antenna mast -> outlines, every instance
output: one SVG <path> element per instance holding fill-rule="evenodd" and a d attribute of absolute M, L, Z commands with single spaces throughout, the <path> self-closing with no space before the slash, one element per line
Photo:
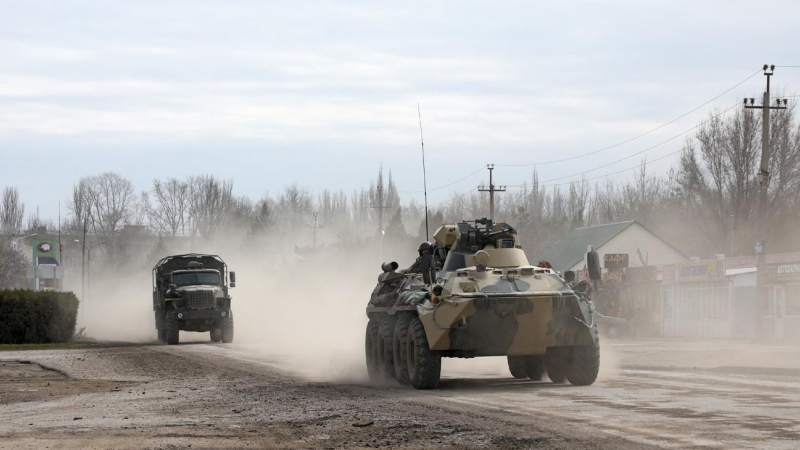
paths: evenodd
<path fill-rule="evenodd" d="M 426 168 L 425 163 L 424 142 L 422 128 L 420 107 L 418 102 L 418 115 L 419 121 L 421 142 L 422 158 L 423 170 L 424 192 L 425 221 L 426 241 L 429 240 L 428 208 L 427 199 L 427 191 Z"/>

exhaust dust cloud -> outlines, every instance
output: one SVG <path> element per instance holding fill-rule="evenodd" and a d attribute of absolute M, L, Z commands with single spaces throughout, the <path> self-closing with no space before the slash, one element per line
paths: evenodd
<path fill-rule="evenodd" d="M 354 248 L 349 253 L 324 247 L 300 257 L 291 249 L 255 258 L 251 253 L 205 248 L 201 251 L 219 254 L 237 276 L 237 287 L 230 289 L 235 326 L 234 346 L 228 347 L 232 356 L 259 361 L 316 381 L 367 383 L 364 353 L 364 337 L 367 321 L 365 310 L 383 261 L 397 260 L 402 268 L 410 264 L 415 254 L 415 249 L 396 245 L 381 252 L 363 248 Z M 157 344 L 152 305 L 151 267 L 135 272 L 115 272 L 106 270 L 92 280 L 91 295 L 82 305 L 78 327 L 85 327 L 87 336 L 100 340 Z M 443 358 L 443 375 L 462 378 L 477 377 L 505 377 L 509 375 L 505 357 L 466 359 Z M 601 378 L 615 372 L 616 362 L 605 344 L 602 355 Z M 208 333 L 181 332 L 181 343 L 210 344 Z M 222 344 L 213 344 L 223 351 L 227 347 Z"/>

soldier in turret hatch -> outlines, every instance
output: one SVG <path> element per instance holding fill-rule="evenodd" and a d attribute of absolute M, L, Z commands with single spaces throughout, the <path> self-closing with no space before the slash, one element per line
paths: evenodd
<path fill-rule="evenodd" d="M 427 241 L 423 241 L 420 245 L 418 249 L 419 256 L 411 266 L 406 271 L 406 273 L 421 273 L 422 271 L 423 260 L 426 255 L 431 255 L 434 262 L 436 272 L 440 271 L 442 267 L 442 263 L 434 252 L 435 248 L 435 245 Z M 432 273 L 431 279 L 435 278 L 435 273 Z"/>

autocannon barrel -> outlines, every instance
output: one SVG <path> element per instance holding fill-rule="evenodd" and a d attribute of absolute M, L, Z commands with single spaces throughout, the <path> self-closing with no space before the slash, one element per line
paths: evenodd
<path fill-rule="evenodd" d="M 397 262 L 391 261 L 393 262 L 384 262 L 381 266 L 383 272 L 392 272 L 398 269 L 399 266 Z"/>

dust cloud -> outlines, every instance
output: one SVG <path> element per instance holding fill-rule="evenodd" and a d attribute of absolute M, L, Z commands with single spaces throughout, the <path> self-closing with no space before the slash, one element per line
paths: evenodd
<path fill-rule="evenodd" d="M 261 362 L 314 381 L 357 383 L 367 383 L 364 355 L 364 335 L 367 323 L 365 309 L 380 272 L 380 263 L 395 259 L 403 268 L 412 262 L 416 249 L 395 245 L 382 250 L 356 246 L 345 252 L 338 248 L 305 249 L 299 256 L 293 248 L 275 248 L 259 257 L 250 252 L 204 248 L 197 251 L 219 254 L 231 270 L 237 272 L 237 287 L 230 289 L 235 327 L 234 346 L 219 345 L 236 358 Z M 151 266 L 120 272 L 105 270 L 91 280 L 91 292 L 83 303 L 79 314 L 78 327 L 85 327 L 87 335 L 97 340 L 157 344 L 152 305 Z M 444 358 L 442 365 L 442 376 L 460 378 L 493 378 L 510 376 L 505 356 L 468 359 Z M 603 339 L 600 379 L 611 377 L 617 372 L 617 360 Z M 210 344 L 209 333 L 181 332 L 181 343 Z M 80 292 L 80 280 L 73 290 Z"/>

